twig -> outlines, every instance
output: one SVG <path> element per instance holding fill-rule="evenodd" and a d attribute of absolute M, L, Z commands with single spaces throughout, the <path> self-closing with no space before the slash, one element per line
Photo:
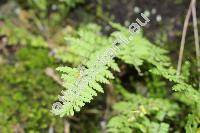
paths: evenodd
<path fill-rule="evenodd" d="M 49 128 L 49 129 L 48 133 L 54 133 L 54 128 L 52 124 Z"/>
<path fill-rule="evenodd" d="M 60 78 L 59 77 L 52 68 L 46 68 L 45 71 L 46 75 L 50 77 L 60 85 L 62 86 L 63 84 Z"/>
<path fill-rule="evenodd" d="M 196 0 L 192 7 L 192 11 L 193 23 L 194 32 L 195 44 L 196 53 L 197 61 L 197 71 L 199 75 L 200 73 L 200 55 L 199 42 L 198 31 L 197 22 L 196 7 Z M 199 86 L 199 90 L 200 88 L 200 78 L 198 74 Z"/>
<path fill-rule="evenodd" d="M 103 119 L 100 124 L 101 124 L 101 133 L 107 133 L 106 129 L 106 125 L 108 120 L 111 109 L 111 107 L 115 102 L 116 101 L 114 93 L 114 87 L 112 83 L 111 83 L 105 88 L 107 88 L 106 101 L 106 108 L 104 112 Z"/>
<path fill-rule="evenodd" d="M 183 31 L 182 35 L 181 44 L 179 55 L 178 65 L 177 70 L 177 74 L 179 75 L 181 71 L 182 61 L 184 48 L 186 35 L 189 21 L 191 15 L 192 9 L 192 7 L 195 2 L 195 0 L 191 0 L 189 8 L 187 12 L 187 13 L 184 23 Z"/>
<path fill-rule="evenodd" d="M 64 120 L 64 133 L 70 133 L 70 123 L 66 120 Z"/>

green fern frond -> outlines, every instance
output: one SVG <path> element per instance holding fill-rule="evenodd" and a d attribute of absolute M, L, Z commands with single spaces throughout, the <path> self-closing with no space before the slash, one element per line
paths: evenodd
<path fill-rule="evenodd" d="M 170 81 L 172 81 L 176 84 L 171 88 L 175 91 L 181 92 L 183 94 L 191 100 L 193 104 L 199 103 L 200 97 L 200 92 L 195 89 L 190 85 L 185 82 L 185 78 L 181 75 L 177 75 L 176 72 L 177 71 L 173 68 L 172 67 L 168 68 L 158 65 L 155 69 L 151 69 L 150 72 L 155 73 L 153 74 L 159 75 L 169 80 Z"/>
<path fill-rule="evenodd" d="M 198 133 L 199 129 L 198 130 L 198 126 L 200 119 L 197 118 L 195 114 L 189 114 L 187 119 L 187 123 L 185 128 L 186 132 L 187 133 L 196 133 L 194 132 Z"/>
<path fill-rule="evenodd" d="M 78 78 L 76 75 L 78 75 L 77 73 L 77 69 L 73 69 L 68 67 L 64 68 L 62 67 L 57 69 L 63 72 L 62 77 L 64 81 L 64 87 L 68 89 L 63 94 L 64 101 L 68 101 L 64 103 L 63 102 L 62 108 L 57 110 L 52 111 L 58 115 L 63 116 L 64 114 L 69 115 L 73 115 L 74 111 L 80 110 L 80 109 L 86 102 L 90 102 L 92 100 L 93 96 L 97 96 L 97 92 L 103 92 L 103 88 L 101 87 L 100 83 L 107 84 L 109 83 L 109 79 L 113 79 L 114 77 L 110 70 L 108 69 L 110 68 L 115 71 L 119 71 L 119 67 L 118 66 L 114 60 L 108 56 L 106 56 L 106 51 L 112 43 L 111 39 L 108 38 L 100 35 L 100 28 L 96 25 L 91 24 L 91 25 L 86 26 L 84 29 L 80 28 L 78 32 L 76 37 L 65 38 L 72 44 L 68 50 L 74 54 L 74 58 L 78 58 L 80 63 L 82 58 L 86 59 L 89 61 L 83 63 L 86 67 L 86 68 L 82 73 L 83 77 Z M 74 85 L 76 81 L 75 80 L 76 78 L 78 82 L 77 85 Z M 71 57 L 72 54 L 67 54 Z M 69 86 L 73 86 L 74 87 L 69 87 Z"/>
<path fill-rule="evenodd" d="M 114 58 L 105 55 L 110 52 L 109 49 L 112 45 L 113 41 L 115 41 L 115 37 L 119 37 L 119 34 L 124 36 L 128 38 L 130 34 L 128 29 L 117 24 L 110 24 L 119 31 L 112 32 L 110 37 L 103 36 L 100 31 L 100 27 L 96 25 L 92 24 L 80 28 L 74 36 L 65 38 L 70 44 L 68 48 L 66 53 L 64 54 L 68 62 L 76 64 L 82 63 L 86 68 L 81 75 L 79 68 L 57 68 L 63 72 L 62 77 L 64 81 L 64 86 L 66 89 L 63 96 L 64 102 L 61 109 L 53 110 L 56 114 L 61 116 L 68 115 L 73 115 L 75 111 L 79 111 L 81 107 L 85 105 L 85 103 L 90 102 L 93 98 L 99 92 L 103 92 L 103 88 L 101 87 L 101 83 L 105 84 L 109 84 L 109 79 L 115 78 L 111 72 L 110 68 L 115 71 L 119 71 L 120 70 Z M 172 69 L 170 60 L 167 55 L 167 51 L 160 48 L 154 45 L 145 38 L 143 37 L 141 33 L 138 33 L 133 35 L 133 40 L 129 41 L 126 45 L 121 44 L 120 49 L 116 51 L 116 57 L 128 64 L 133 65 L 137 68 L 145 62 L 151 63 L 154 68 L 149 70 L 156 75 L 160 75 L 173 82 L 177 85 L 173 89 L 182 93 L 188 93 L 193 99 L 194 102 L 197 102 L 199 94 L 196 90 L 189 85 L 185 83 L 183 76 L 176 75 L 176 71 L 173 67 Z"/>
<path fill-rule="evenodd" d="M 109 38 L 102 35 L 100 31 L 101 30 L 100 26 L 99 26 L 95 24 L 88 24 L 88 25 L 81 27 L 80 27 L 75 35 L 66 37 L 65 39 L 67 42 L 69 46 L 67 49 L 62 49 L 64 48 L 58 49 L 56 51 L 56 56 L 66 62 L 74 63 L 76 65 L 81 63 L 84 64 L 89 60 L 94 57 L 96 57 L 97 54 L 100 53 L 102 54 L 103 52 L 104 51 L 110 47 L 112 43 L 112 39 Z"/>
<path fill-rule="evenodd" d="M 151 132 L 149 133 L 160 132 L 167 133 L 169 129 L 169 124 L 165 123 L 159 123 L 152 121 L 148 118 L 149 114 L 151 116 L 153 115 L 157 121 L 162 121 L 167 117 L 171 117 L 176 116 L 176 115 L 179 111 L 180 110 L 177 104 L 172 102 L 169 100 L 165 100 L 157 98 L 146 98 L 139 95 L 131 94 L 124 90 L 125 89 L 121 90 L 120 88 L 120 93 L 124 96 L 124 100 L 115 104 L 114 104 L 113 108 L 117 114 L 111 118 L 107 126 L 108 127 L 108 131 L 112 133 L 126 133 L 126 131 L 131 132 L 129 133 L 139 130 L 142 132 Z M 128 97 L 126 97 L 127 95 L 128 93 Z"/>
<path fill-rule="evenodd" d="M 113 23 L 111 23 L 112 26 L 118 30 L 111 35 L 119 38 L 119 34 L 124 36 L 124 38 L 129 39 L 130 36 L 134 37 L 133 38 L 132 40 L 128 41 L 128 44 L 123 46 L 121 50 L 119 51 L 118 56 L 119 58 L 129 64 L 131 64 L 135 66 L 140 66 L 142 65 L 144 61 L 146 61 L 154 65 L 162 64 L 163 65 L 168 65 L 170 64 L 170 60 L 168 56 L 165 55 L 168 53 L 167 51 L 156 46 L 149 41 L 144 37 L 143 36 L 141 32 L 136 33 L 132 35 L 130 33 L 127 27 L 122 27 L 121 25 Z"/>
<path fill-rule="evenodd" d="M 89 102 L 94 98 L 92 97 L 97 96 L 98 91 L 99 92 L 103 93 L 103 89 L 99 83 L 109 83 L 109 79 L 113 78 L 108 71 L 108 67 L 106 66 L 103 67 L 94 69 L 86 69 L 85 72 L 88 70 L 89 71 L 86 76 L 82 77 L 81 76 L 79 80 L 75 75 L 77 74 L 77 69 L 72 69 L 67 72 L 69 74 L 63 74 L 65 76 L 62 76 L 65 82 L 70 83 L 65 85 L 68 85 L 66 86 L 67 90 L 63 92 L 63 97 L 65 100 L 65 101 L 62 106 L 62 108 L 57 110 L 53 110 L 54 113 L 61 116 L 68 115 L 73 115 L 74 113 L 74 111 L 79 111 L 81 107 L 85 105 L 85 103 Z M 65 73 L 66 73 L 66 68 L 65 70 L 61 69 L 61 71 L 65 71 Z M 69 87 L 69 85 L 72 85 L 72 87 Z"/>

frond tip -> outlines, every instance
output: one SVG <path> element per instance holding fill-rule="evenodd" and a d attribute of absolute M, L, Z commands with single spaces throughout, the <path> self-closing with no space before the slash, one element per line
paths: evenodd
<path fill-rule="evenodd" d="M 109 83 L 109 79 L 113 79 L 114 77 L 112 73 L 108 70 L 109 67 L 105 65 L 101 66 L 97 67 L 99 68 L 94 67 L 95 65 L 88 68 L 83 71 L 81 77 L 77 68 L 63 67 L 58 67 L 57 70 L 63 73 L 61 77 L 64 81 L 64 87 L 67 88 L 65 91 L 61 91 L 62 95 L 63 96 L 58 96 L 60 102 L 57 102 L 53 104 L 51 112 L 52 112 L 56 115 L 60 115 L 61 117 L 65 115 L 70 116 L 74 115 L 74 111 L 80 111 L 80 108 L 84 106 L 86 104 L 84 103 L 89 103 L 98 92 L 102 93 L 104 92 L 102 87 L 101 87 L 100 83 L 108 84 Z"/>

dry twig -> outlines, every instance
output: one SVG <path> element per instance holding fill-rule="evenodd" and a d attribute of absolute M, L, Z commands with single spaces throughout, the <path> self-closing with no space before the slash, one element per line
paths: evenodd
<path fill-rule="evenodd" d="M 52 68 L 46 68 L 45 71 L 46 75 L 50 77 L 60 85 L 62 86 L 63 83 L 62 82 L 60 78 L 59 77 Z"/>
<path fill-rule="evenodd" d="M 196 3 L 194 3 L 192 7 L 192 11 L 193 23 L 194 32 L 195 44 L 196 53 L 197 61 L 197 71 L 199 75 L 200 72 L 200 55 L 199 42 L 198 31 L 197 22 L 196 7 Z M 200 77 L 198 77 L 199 81 L 199 90 L 200 88 Z"/>
<path fill-rule="evenodd" d="M 177 70 L 177 74 L 179 75 L 181 71 L 182 62 L 183 56 L 183 54 L 185 42 L 186 35 L 189 22 L 190 16 L 191 16 L 192 8 L 195 2 L 195 0 L 191 0 L 189 8 L 184 22 L 183 33 L 182 34 L 181 45 L 179 55 L 178 65 Z"/>
<path fill-rule="evenodd" d="M 66 119 L 64 122 L 64 133 L 70 133 L 70 124 Z"/>

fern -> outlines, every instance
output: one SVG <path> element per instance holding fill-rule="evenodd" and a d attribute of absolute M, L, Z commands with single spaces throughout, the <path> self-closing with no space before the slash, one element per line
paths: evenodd
<path fill-rule="evenodd" d="M 154 65 L 162 64 L 163 65 L 169 65 L 169 57 L 166 56 L 167 51 L 158 47 L 157 47 L 151 43 L 145 38 L 143 37 L 141 32 L 137 33 L 136 32 L 133 36 L 132 35 L 133 39 L 119 51 L 118 57 L 126 63 L 134 65 L 136 67 L 140 66 L 142 65 L 144 61 L 146 61 Z M 130 33 L 128 29 L 125 27 L 120 26 L 122 25 L 111 23 L 112 26 L 118 30 L 119 31 L 114 32 L 113 35 L 113 36 L 118 37 L 119 34 L 124 36 L 124 38 L 128 38 L 130 37 Z"/>
<path fill-rule="evenodd" d="M 130 34 L 128 29 L 117 24 L 111 23 L 111 26 L 118 31 L 113 32 L 110 37 L 106 37 L 102 35 L 100 31 L 101 29 L 98 25 L 90 24 L 83 28 L 80 28 L 76 34 L 72 37 L 67 37 L 66 39 L 70 45 L 68 49 L 64 53 L 60 52 L 61 56 L 63 53 L 65 58 L 63 60 L 71 63 L 75 61 L 75 65 L 82 63 L 86 68 L 83 72 L 82 76 L 79 80 L 77 75 L 81 72 L 76 68 L 62 67 L 57 69 L 64 72 L 62 76 L 64 83 L 64 87 L 68 89 L 62 93 L 63 104 L 61 108 L 57 109 L 52 109 L 54 113 L 61 116 L 68 115 L 73 115 L 75 111 L 79 111 L 81 107 L 85 105 L 85 103 L 90 102 L 97 93 L 98 92 L 103 92 L 101 85 L 101 83 L 108 84 L 109 80 L 114 78 L 109 68 L 116 71 L 119 71 L 118 65 L 115 61 L 115 59 L 105 55 L 109 52 L 109 48 L 113 46 L 112 44 L 119 35 L 129 38 Z M 184 77 L 176 75 L 175 69 L 171 67 L 170 59 L 167 56 L 167 51 L 156 46 L 151 43 L 143 37 L 141 33 L 136 33 L 138 34 L 134 34 L 132 41 L 128 41 L 127 45 L 121 45 L 120 50 L 116 51 L 116 57 L 120 59 L 126 63 L 135 66 L 139 73 L 140 71 L 139 67 L 145 62 L 147 62 L 155 67 L 149 70 L 156 75 L 160 75 L 171 81 L 175 83 L 173 90 L 178 91 L 181 93 L 189 94 L 188 96 L 190 97 L 194 104 L 198 102 L 199 98 L 199 92 L 194 89 L 193 87 L 186 83 Z M 60 56 L 57 54 L 58 58 Z"/>
<path fill-rule="evenodd" d="M 119 58 L 120 58 L 127 63 L 130 64 L 134 65 L 136 67 L 142 65 L 143 61 L 146 61 L 150 63 L 156 67 L 152 69 L 149 71 L 155 74 L 159 75 L 175 83 L 175 85 L 171 88 L 175 91 L 177 91 L 181 92 L 188 98 L 192 101 L 193 105 L 195 104 L 199 104 L 200 98 L 200 92 L 195 89 L 190 85 L 185 82 L 188 80 L 187 74 L 179 75 L 176 74 L 176 71 L 171 65 L 170 59 L 166 56 L 167 51 L 157 47 L 153 45 L 147 40 L 139 34 L 135 34 L 134 37 L 133 41 L 132 41 L 127 45 L 124 48 L 124 49 L 119 52 Z M 113 26 L 114 27 L 121 31 L 121 34 L 126 35 L 128 35 L 128 30 L 125 28 L 117 24 L 112 24 Z"/>
<path fill-rule="evenodd" d="M 174 103 L 169 100 L 165 100 L 157 98 L 146 98 L 139 95 L 132 94 L 128 93 L 124 88 L 119 89 L 118 87 L 120 93 L 123 95 L 124 100 L 115 104 L 113 107 L 114 111 L 118 114 L 113 117 L 112 117 L 107 126 L 109 132 L 118 133 L 130 133 L 134 131 L 136 132 L 138 130 L 141 132 L 146 132 L 153 133 L 158 132 L 163 133 L 167 133 L 169 129 L 169 124 L 161 122 L 160 123 L 153 121 L 148 118 L 148 116 L 154 116 L 154 118 L 150 118 L 159 121 L 163 121 L 166 117 L 170 118 L 176 116 L 180 109 L 179 109 L 178 105 Z"/>
<path fill-rule="evenodd" d="M 85 105 L 85 103 L 89 102 L 92 100 L 93 96 L 97 96 L 97 92 L 103 92 L 103 88 L 98 84 L 101 83 L 109 83 L 108 79 L 112 79 L 114 77 L 110 71 L 108 70 L 108 66 L 104 66 L 96 68 L 97 67 L 92 66 L 88 66 L 88 68 L 83 72 L 84 76 L 85 77 L 80 77 L 77 82 L 78 75 L 78 71 L 79 72 L 77 68 L 73 69 L 68 67 L 61 67 L 56 70 L 62 71 L 65 73 L 61 75 L 63 76 L 62 77 L 65 83 L 64 82 L 64 87 L 72 86 L 62 93 L 63 94 L 62 98 L 66 99 L 65 100 L 64 104 L 61 109 L 55 111 L 54 110 L 55 114 L 60 114 L 58 115 L 62 116 L 65 114 L 69 115 L 73 115 L 74 114 L 74 110 L 76 111 L 80 111 L 80 107 L 81 107 Z"/>
<path fill-rule="evenodd" d="M 186 133 L 193 133 L 197 132 L 198 133 L 199 129 L 198 128 L 198 123 L 200 122 L 200 118 L 199 120 L 195 115 L 196 114 L 189 114 L 187 120 L 188 118 L 187 123 L 185 127 L 186 131 Z"/>
<path fill-rule="evenodd" d="M 10 45 L 14 45 L 18 44 L 23 45 L 29 45 L 35 47 L 47 47 L 47 43 L 42 36 L 37 36 L 31 33 L 26 29 L 21 27 L 19 27 L 11 23 L 11 21 L 7 20 L 6 19 L 5 24 L 2 28 L 1 26 L 0 33 L 0 35 L 4 35 L 8 36 L 8 44 Z"/>
<path fill-rule="evenodd" d="M 81 26 L 78 31 L 74 35 L 66 37 L 65 39 L 67 42 L 69 47 L 66 49 L 60 48 L 56 49 L 56 57 L 61 59 L 62 61 L 67 62 L 73 63 L 76 65 L 81 63 L 83 64 L 92 57 L 97 54 L 97 52 L 101 53 L 111 46 L 113 40 L 110 39 L 102 35 L 100 31 L 101 29 L 98 25 L 94 24 L 89 24 L 85 26 Z"/>
<path fill-rule="evenodd" d="M 185 78 L 182 76 L 176 75 L 176 70 L 172 68 L 165 68 L 161 66 L 157 66 L 157 68 L 155 69 L 149 70 L 153 73 L 157 75 L 160 75 L 166 78 L 167 79 L 169 79 L 169 81 L 172 81 L 176 84 L 171 88 L 175 91 L 182 92 L 182 94 L 183 94 L 192 101 L 192 104 L 199 104 L 200 97 L 200 93 L 190 85 L 185 82 Z"/>
<path fill-rule="evenodd" d="M 78 56 L 85 57 L 87 57 L 89 61 L 85 62 L 84 61 L 85 69 L 81 74 L 82 75 L 78 80 L 78 75 L 80 75 L 78 68 L 74 68 L 74 69 L 67 67 L 59 67 L 57 70 L 64 72 L 62 75 L 62 77 L 64 81 L 64 87 L 68 89 L 61 94 L 63 94 L 62 98 L 63 98 L 65 102 L 63 104 L 62 108 L 57 110 L 51 110 L 56 114 L 62 116 L 65 114 L 70 115 L 74 115 L 74 110 L 79 112 L 80 108 L 80 107 L 84 106 L 84 104 L 91 101 L 93 97 L 97 95 L 97 92 L 103 92 L 103 88 L 101 87 L 100 83 L 108 84 L 109 83 L 109 79 L 113 79 L 114 77 L 110 70 L 108 69 L 110 68 L 116 71 L 120 71 L 117 65 L 114 60 L 113 60 L 109 57 L 104 58 L 106 62 L 105 62 L 98 58 L 102 55 L 105 55 L 104 50 L 107 48 L 103 47 L 99 51 L 95 51 L 92 55 L 87 55 L 87 52 L 82 52 L 83 54 Z M 81 29 L 79 35 L 80 38 L 76 39 L 74 38 L 70 38 L 70 40 L 76 44 L 81 48 L 89 46 L 88 47 L 90 48 L 86 48 L 83 50 L 90 50 L 94 49 L 94 46 L 90 47 L 94 41 L 96 40 L 91 40 L 90 38 L 86 38 L 84 33 Z M 75 49 L 78 50 L 82 50 L 80 49 L 76 49 L 79 47 L 75 46 L 70 50 L 74 51 L 75 55 L 80 53 L 76 53 Z M 105 37 L 104 44 L 99 39 L 99 44 L 102 45 L 106 46 L 107 41 Z M 79 39 L 84 41 L 82 45 L 79 41 L 78 43 Z M 91 45 L 84 46 L 85 42 L 86 42 Z M 99 64 L 99 60 L 100 61 L 105 64 Z"/>

